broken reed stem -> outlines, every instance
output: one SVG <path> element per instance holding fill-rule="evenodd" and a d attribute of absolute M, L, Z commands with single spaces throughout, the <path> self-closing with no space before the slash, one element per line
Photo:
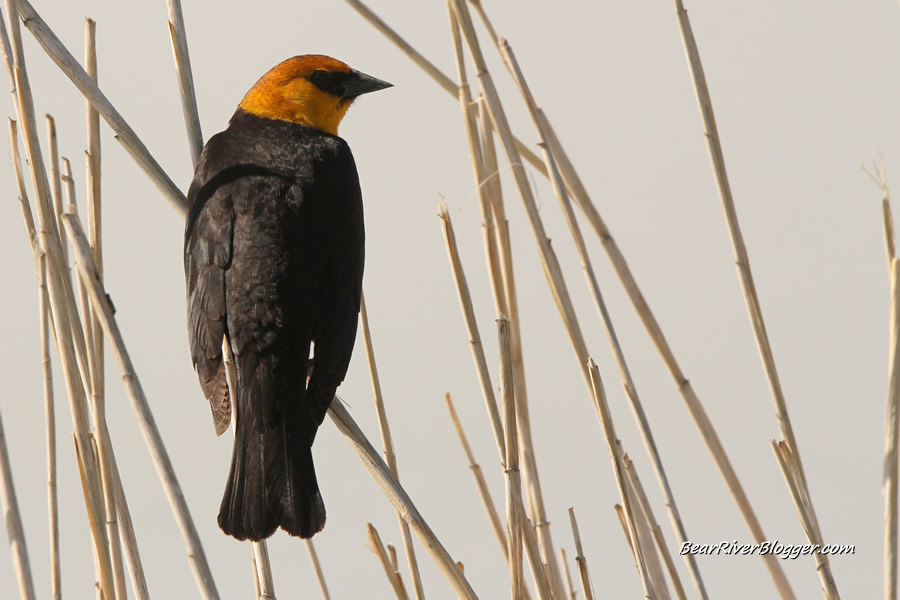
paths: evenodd
<path fill-rule="evenodd" d="M 900 259 L 894 258 L 891 262 L 890 278 L 891 294 L 889 363 L 889 391 L 885 414 L 885 452 L 883 478 L 884 513 L 884 600 L 897 600 L 898 531 L 898 461 L 900 433 Z"/>
<path fill-rule="evenodd" d="M 86 113 L 88 148 L 86 158 L 87 215 L 89 240 L 101 280 L 103 275 L 101 190 L 101 148 L 99 114 L 90 103 L 86 101 Z M 92 309 L 84 315 L 85 322 L 90 324 L 93 341 L 93 354 L 96 368 L 91 375 L 96 377 L 92 380 L 94 393 L 100 398 L 101 402 L 105 401 L 105 378 L 104 347 L 102 329 L 95 311 Z M 98 80 L 97 54 L 96 47 L 96 22 L 89 18 L 85 22 L 85 62 L 87 74 L 95 84 Z"/>
<path fill-rule="evenodd" d="M 184 216 L 186 212 L 186 200 L 184 195 L 149 152 L 144 144 L 85 71 L 27 0 L 7 0 L 7 10 L 13 8 L 11 4 L 18 3 L 18 13 L 23 18 L 25 26 L 30 30 L 44 50 L 103 117 L 116 134 L 116 138 L 134 158 L 180 215 Z"/>
<path fill-rule="evenodd" d="M 896 243 L 893 217 L 890 205 L 889 189 L 887 185 L 886 174 L 886 163 L 883 156 L 877 152 L 872 159 L 872 164 L 873 170 L 871 171 L 861 162 L 862 169 L 880 189 L 882 193 L 882 206 L 884 238 L 886 252 L 889 272 L 892 267 L 891 263 L 895 256 Z"/>
<path fill-rule="evenodd" d="M 382 392 L 376 364 L 364 295 L 361 295 L 360 320 L 373 389 L 373 394 L 386 461 L 394 476 L 399 482 L 399 476 L 392 438 L 384 404 Z M 424 600 L 425 596 L 409 526 L 398 512 L 398 522 L 410 572 L 416 600 Z"/>
<path fill-rule="evenodd" d="M 114 455 L 105 415 L 105 404 L 93 386 L 93 382 L 98 380 L 97 367 L 97 358 L 94 353 L 94 343 L 90 317 L 90 304 L 84 283 L 80 278 L 76 278 L 79 295 L 82 307 L 83 326 L 90 385 L 86 391 L 90 399 L 91 413 L 94 430 L 94 438 L 100 470 L 105 514 L 106 534 L 110 554 L 116 597 L 123 600 L 127 597 L 122 551 L 118 524 L 114 477 Z M 77 214 L 74 182 L 69 161 L 63 157 L 64 169 L 62 179 L 66 185 L 65 190 L 67 212 Z"/>
<path fill-rule="evenodd" d="M 39 217 L 38 237 L 42 251 L 47 255 L 48 287 L 56 341 L 71 409 L 78 462 L 81 468 L 83 488 L 88 518 L 98 560 L 99 579 L 108 599 L 114 598 L 114 589 L 105 534 L 103 504 L 98 492 L 100 488 L 98 467 L 90 444 L 89 420 L 84 386 L 90 383 L 85 377 L 83 355 L 84 343 L 80 325 L 75 327 L 72 322 L 77 316 L 67 267 L 64 262 L 59 233 L 53 210 L 47 174 L 39 146 L 33 100 L 24 60 L 24 54 L 19 23 L 14 0 L 5 0 L 7 28 L 0 27 L 2 37 L 6 37 L 8 28 L 11 38 L 2 44 L 4 51 L 11 50 L 14 55 L 6 57 L 6 62 L 13 65 L 11 86 L 16 90 L 16 109 L 23 131 L 23 135 Z M 23 211 L 30 213 L 25 222 L 33 224 L 28 203 L 22 203 Z M 20 189 L 20 197 L 25 197 L 24 189 Z M 83 352 L 76 356 L 76 347 Z"/>
<path fill-rule="evenodd" d="M 439 85 L 453 96 L 457 95 L 458 86 L 447 76 L 415 49 L 370 9 L 364 4 L 358 0 L 346 0 L 357 12 L 409 57 L 414 62 L 421 68 Z M 546 175 L 543 165 L 539 157 L 517 138 L 513 140 L 522 156 L 540 172 Z"/>
<path fill-rule="evenodd" d="M 699 52 L 686 11 L 681 0 L 674 1 L 687 57 L 704 126 L 704 131 L 712 164 L 732 242 L 741 285 L 757 344 L 769 382 L 776 410 L 776 416 L 783 435 L 797 460 L 798 468 L 798 484 L 808 497 L 809 492 L 796 440 L 778 375 L 750 265 L 749 258 L 740 227 L 724 161 L 724 157 L 714 115 L 709 91 L 700 59 Z M 794 597 L 782 570 L 770 568 L 771 573 L 783 597 Z M 810 506 L 813 526 L 820 538 L 818 522 L 813 507 Z M 775 564 L 775 558 L 768 554 L 767 565 Z"/>
<path fill-rule="evenodd" d="M 579 568 L 579 572 L 584 596 L 585 600 L 593 600 L 593 592 L 587 563 L 583 550 L 579 531 L 573 507 L 569 507 L 568 511 L 576 550 L 576 562 Z"/>
<path fill-rule="evenodd" d="M 203 145 L 203 141 L 196 98 L 183 15 L 180 0 L 168 0 L 168 23 L 176 68 L 178 72 L 184 120 L 188 135 L 192 162 L 196 167 Z"/>
<path fill-rule="evenodd" d="M 623 460 L 626 471 L 629 476 L 629 481 L 640 509 L 651 528 L 653 539 L 665 565 L 677 597 L 681 600 L 686 600 L 687 597 L 661 528 L 656 518 L 634 465 L 628 456 L 624 455 Z"/>
<path fill-rule="evenodd" d="M 634 553 L 645 596 L 650 596 L 650 582 L 641 541 L 637 536 L 635 520 L 635 512 L 628 494 L 627 486 L 621 454 L 618 449 L 615 429 L 609 410 L 603 385 L 598 368 L 593 359 L 589 358 L 588 365 L 594 392 L 595 406 L 606 440 L 621 501 L 624 508 L 630 537 L 634 543 Z"/>
<path fill-rule="evenodd" d="M 511 344 L 508 319 L 502 314 L 497 321 L 500 356 L 500 385 L 505 427 L 505 470 L 507 482 L 506 491 L 507 515 L 507 531 L 510 577 L 512 600 L 523 599 L 522 546 L 522 524 L 521 519 L 524 513 L 522 502 L 517 429 Z"/>
<path fill-rule="evenodd" d="M 10 552 L 22 600 L 32 600 L 36 598 L 28 555 L 25 537 L 14 486 L 11 468 L 2 421 L 0 417 L 0 500 L 2 500 L 3 514 L 10 546 Z"/>
<path fill-rule="evenodd" d="M 367 528 L 369 540 L 385 572 L 387 578 L 393 589 L 398 600 L 409 600 L 404 586 L 398 574 L 392 565 L 390 558 L 384 547 L 377 531 L 371 523 L 367 523 Z"/>
<path fill-rule="evenodd" d="M 409 524 L 426 550 L 431 556 L 460 598 L 475 599 L 476 595 L 455 562 L 434 534 L 409 497 L 380 456 L 347 411 L 339 397 L 336 395 L 330 406 L 328 413 L 337 427 L 347 439 L 375 481 L 382 489 L 390 502 Z"/>
<path fill-rule="evenodd" d="M 819 538 L 812 519 L 811 507 L 808 496 L 804 493 L 799 484 L 799 468 L 795 456 L 786 442 L 782 441 L 777 443 L 771 439 L 771 444 L 804 530 L 810 543 L 822 547 L 823 541 Z M 813 552 L 816 566 L 826 600 L 839 600 L 840 598 L 830 567 L 827 555 L 820 552 Z M 889 597 L 887 588 L 885 598 Z"/>
<path fill-rule="evenodd" d="M 323 600 L 330 600 L 330 596 L 319 559 L 312 539 L 306 539 L 305 541 L 316 576 L 322 592 Z"/>
<path fill-rule="evenodd" d="M 266 540 L 261 540 L 251 544 L 252 553 L 257 574 L 257 580 L 259 587 L 257 597 L 261 600 L 275 600 L 274 582 L 270 566 L 266 568 L 270 563 Z"/>
<path fill-rule="evenodd" d="M 59 156 L 57 134 L 54 118 L 48 114 L 45 116 L 47 123 L 47 129 L 49 160 L 49 168 L 50 188 L 56 220 L 57 229 L 59 229 L 64 262 L 68 265 L 68 252 L 65 234 L 62 227 L 61 217 L 64 211 L 63 206 L 61 183 L 61 178 L 59 164 L 60 161 Z"/>
<path fill-rule="evenodd" d="M 121 370 L 124 383 L 158 474 L 169 501 L 185 542 L 188 560 L 203 598 L 217 599 L 218 595 L 204 551 L 170 460 L 149 406 L 126 349 L 122 336 L 112 312 L 110 303 L 96 271 L 89 245 L 76 215 L 66 214 L 63 219 L 72 242 L 79 272 L 88 289 L 93 304 L 97 309 L 104 331 L 108 337 Z"/>
<path fill-rule="evenodd" d="M 446 205 L 442 204 L 439 207 L 439 217 L 441 222 L 448 254 L 464 319 L 468 333 L 470 346 L 476 370 L 490 421 L 492 426 L 500 460 L 503 461 L 505 456 L 504 434 L 499 411 L 476 321 L 473 304 L 465 274 L 459 255 L 452 223 Z"/>

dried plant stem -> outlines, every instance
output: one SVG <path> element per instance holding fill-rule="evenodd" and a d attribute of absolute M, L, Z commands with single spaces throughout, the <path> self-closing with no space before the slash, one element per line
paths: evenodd
<path fill-rule="evenodd" d="M 483 503 L 493 530 L 502 550 L 505 561 L 509 563 L 509 555 L 506 534 L 491 496 L 481 467 L 476 461 L 452 401 L 450 394 L 446 392 L 445 400 L 457 433 L 467 458 Z"/>
<path fill-rule="evenodd" d="M 93 330 L 91 326 L 88 294 L 83 281 L 79 277 L 77 281 L 84 319 L 83 325 L 86 341 L 86 355 L 90 375 L 86 391 L 90 398 L 97 457 L 100 470 L 104 505 L 107 540 L 109 547 L 116 597 L 123 600 L 127 597 L 127 592 L 118 524 L 114 476 L 114 456 L 105 416 L 105 403 L 93 386 L 93 382 L 99 379 L 97 372 L 97 359 L 94 354 Z M 63 157 L 64 172 L 62 178 L 66 185 L 67 212 L 77 214 L 74 182 L 69 161 Z"/>
<path fill-rule="evenodd" d="M 505 456 L 504 435 L 500 415 L 477 324 L 470 292 L 459 255 L 454 231 L 449 213 L 445 205 L 441 204 L 438 209 L 452 271 L 469 337 L 470 346 L 488 414 L 493 430 L 499 456 L 502 463 Z"/>
<path fill-rule="evenodd" d="M 637 500 L 632 478 L 627 473 L 626 467 L 626 489 L 634 511 L 635 521 L 635 530 L 642 550 L 651 589 L 652 598 L 656 600 L 672 600 L 668 589 L 649 523 L 649 518 L 643 510 L 641 505 Z M 619 505 L 615 506 L 619 511 L 624 523 L 624 512 Z M 626 457 L 623 453 L 623 462 Z"/>
<path fill-rule="evenodd" d="M 129 570 L 130 578 L 137 600 L 149 600 L 149 593 L 139 552 L 138 544 L 116 461 L 112 461 L 116 499 L 117 513 L 125 559 Z"/>
<path fill-rule="evenodd" d="M 432 557 L 460 598 L 475 599 L 476 595 L 455 562 L 434 534 L 411 500 L 382 459 L 344 407 L 337 395 L 331 403 L 328 413 L 337 427 L 347 439 L 371 475 L 383 490 L 388 499 L 409 524 L 426 550 Z"/>
<path fill-rule="evenodd" d="M 371 523 L 367 523 L 367 527 L 369 539 L 383 567 L 386 576 L 393 589 L 398 600 L 408 600 L 408 596 L 402 581 L 393 566 L 387 552 L 384 547 L 377 531 Z"/>
<path fill-rule="evenodd" d="M 575 600 L 576 596 L 573 586 L 566 554 L 565 549 L 561 547 L 560 550 L 560 562 L 561 562 L 564 575 L 564 583 L 566 587 L 566 598 L 569 600 Z"/>
<path fill-rule="evenodd" d="M 883 481 L 883 494 L 885 499 L 884 526 L 884 599 L 889 600 L 897 600 L 898 532 L 898 464 L 900 429 L 900 259 L 894 258 L 891 262 L 890 278 L 891 288 L 890 340 L 889 361 L 889 391 L 885 417 L 885 451 Z"/>
<path fill-rule="evenodd" d="M 186 200 L 183 194 L 148 151 L 146 147 L 136 134 L 49 27 L 27 0 L 14 0 L 18 5 L 18 13 L 23 19 L 26 26 L 33 34 L 45 51 L 103 117 L 116 133 L 116 139 L 120 141 L 157 186 L 173 207 L 184 217 L 186 210 Z M 13 0 L 7 0 L 9 9 Z"/>
<path fill-rule="evenodd" d="M 32 600 L 36 598 L 28 555 L 24 531 L 18 507 L 2 420 L 0 418 L 0 500 L 2 500 L 3 513 L 10 545 L 10 552 L 22 600 Z"/>
<path fill-rule="evenodd" d="M 576 562 L 579 568 L 579 572 L 584 596 L 585 600 L 593 600 L 593 592 L 588 568 L 582 545 L 573 506 L 568 509 L 576 552 Z"/>
<path fill-rule="evenodd" d="M 323 600 L 330 600 L 330 597 L 324 575 L 313 541 L 310 539 L 306 539 L 305 541 L 316 576 L 322 592 Z"/>
<path fill-rule="evenodd" d="M 168 22 L 176 67 L 179 75 L 179 80 L 185 125 L 188 132 L 192 161 L 196 166 L 203 146 L 203 140 L 198 111 L 188 47 L 183 16 L 180 0 L 168 0 Z"/>
<path fill-rule="evenodd" d="M 257 579 L 259 586 L 257 597 L 261 600 L 275 600 L 274 582 L 271 570 L 269 557 L 266 540 L 252 543 L 251 547 L 257 574 Z"/>
<path fill-rule="evenodd" d="M 101 281 L 103 276 L 101 190 L 101 148 L 99 114 L 90 103 L 86 101 L 86 114 L 88 147 L 86 158 L 87 214 L 89 239 Z M 92 383 L 94 392 L 101 400 L 105 399 L 105 372 L 103 336 L 101 327 L 94 310 L 84 314 L 85 321 L 91 325 L 85 329 L 92 332 L 94 362 L 96 366 L 92 373 Z M 96 40 L 96 22 L 88 18 L 85 22 L 85 62 L 87 74 L 96 85 L 98 79 Z"/>
<path fill-rule="evenodd" d="M 644 557 L 645 553 L 636 532 L 635 513 L 628 491 L 621 453 L 619 452 L 614 425 L 609 410 L 604 389 L 597 365 L 589 358 L 588 363 L 594 394 L 595 406 L 606 440 L 622 505 L 623 505 L 627 522 L 629 535 L 634 544 L 634 552 L 637 565 L 644 589 L 645 596 L 650 596 L 650 582 Z"/>
<path fill-rule="evenodd" d="M 98 277 L 88 242 L 78 221 L 77 215 L 67 214 L 63 219 L 72 242 L 80 275 L 87 286 L 94 306 L 98 312 L 104 331 L 108 337 L 121 370 L 123 379 L 158 474 L 168 498 L 186 545 L 188 560 L 193 570 L 198 587 L 203 597 L 208 599 L 219 598 L 205 554 L 169 457 L 166 451 L 145 395 L 133 367 L 104 289 Z"/>
<path fill-rule="evenodd" d="M 399 481 L 396 457 L 385 407 L 375 358 L 364 294 L 361 298 L 360 320 L 373 388 L 373 394 L 386 460 L 389 467 L 395 478 Z M 398 520 L 405 552 L 413 584 L 416 600 L 423 600 L 425 596 L 409 526 L 398 512 Z"/>
<path fill-rule="evenodd" d="M 810 543 L 821 547 L 824 541 L 819 537 L 812 520 L 811 504 L 808 497 L 801 488 L 799 484 L 799 465 L 789 445 L 784 441 L 776 443 L 773 439 L 771 444 L 789 490 L 802 525 Z M 827 555 L 820 552 L 814 552 L 813 555 L 816 562 L 816 569 L 820 579 L 826 600 L 839 600 L 840 598 L 830 567 Z M 887 589 L 885 589 L 885 598 L 890 597 Z"/>
<path fill-rule="evenodd" d="M 782 433 L 797 460 L 798 468 L 798 484 L 808 497 L 809 493 L 798 448 L 777 372 L 750 266 L 748 254 L 743 239 L 729 182 L 708 88 L 700 59 L 698 50 L 687 13 L 681 0 L 674 0 L 688 61 L 692 75 L 711 160 L 732 241 L 742 289 L 759 350 L 768 378 L 776 409 L 776 414 Z M 793 594 L 781 569 L 770 566 L 770 571 L 783 597 L 790 598 Z M 818 532 L 819 528 L 814 509 L 810 506 L 813 528 Z M 777 565 L 775 557 L 768 555 L 767 565 Z"/>
<path fill-rule="evenodd" d="M 60 161 L 58 147 L 57 133 L 54 119 L 50 114 L 45 115 L 47 123 L 47 128 L 49 159 L 49 166 L 50 188 L 56 220 L 57 228 L 60 232 L 60 236 L 64 262 L 68 264 L 68 254 L 65 234 L 62 227 L 61 218 L 64 211 L 63 206 L 61 183 L 60 169 L 59 165 Z"/>
<path fill-rule="evenodd" d="M 16 108 L 23 131 L 26 152 L 31 170 L 32 184 L 35 191 L 39 220 L 38 237 L 41 248 L 47 257 L 48 288 L 57 345 L 71 408 L 78 461 L 81 471 L 88 518 L 98 559 L 99 578 L 108 600 L 115 596 L 104 526 L 103 504 L 98 492 L 100 488 L 98 467 L 89 441 L 89 422 L 84 385 L 89 385 L 85 378 L 83 355 L 84 342 L 80 326 L 73 326 L 73 316 L 77 318 L 70 281 L 68 277 L 51 200 L 49 184 L 37 137 L 37 129 L 32 96 L 25 65 L 20 29 L 14 0 L 6 0 L 6 19 L 11 41 L 2 43 L 4 51 L 11 50 L 13 55 L 6 58 L 7 63 L 13 65 L 11 86 L 16 90 Z M 6 37 L 6 28 L 0 28 L 2 36 Z M 20 197 L 25 198 L 24 189 L 20 189 Z M 75 347 L 82 351 L 77 356 Z M 34 223 L 26 216 L 26 222 Z M 28 204 L 22 203 L 23 211 Z"/>
<path fill-rule="evenodd" d="M 508 319 L 502 314 L 497 322 L 500 353 L 500 383 L 505 425 L 505 469 L 507 481 L 506 492 L 507 514 L 507 533 L 511 591 L 513 600 L 520 600 L 523 596 L 522 549 L 522 521 L 524 510 L 522 504 L 520 476 L 519 472 L 518 441 L 516 419 L 516 407 L 514 391 L 511 343 Z"/>
<path fill-rule="evenodd" d="M 651 528 L 653 539 L 665 565 L 677 597 L 681 600 L 686 600 L 686 594 L 673 560 L 661 528 L 653 513 L 651 506 L 632 461 L 625 455 L 623 460 L 631 488 L 634 492 L 637 504 Z"/>
<path fill-rule="evenodd" d="M 370 9 L 364 4 L 358 0 L 346 0 L 356 11 L 402 51 L 421 68 L 439 85 L 453 96 L 457 95 L 458 86 L 447 76 L 415 49 Z M 538 156 L 519 140 L 515 138 L 514 142 L 522 156 L 538 170 L 546 175 L 543 164 Z"/>

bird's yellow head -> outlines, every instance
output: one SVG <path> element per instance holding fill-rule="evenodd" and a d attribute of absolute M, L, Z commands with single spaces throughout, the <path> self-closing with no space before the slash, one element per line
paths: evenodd
<path fill-rule="evenodd" d="M 291 122 L 307 126 L 336 135 L 338 126 L 354 99 L 362 94 L 383 89 L 393 85 L 352 69 L 343 62 L 324 55 L 302 55 L 287 59 L 263 75 L 247 93 L 239 106 L 244 111 L 261 117 Z"/>

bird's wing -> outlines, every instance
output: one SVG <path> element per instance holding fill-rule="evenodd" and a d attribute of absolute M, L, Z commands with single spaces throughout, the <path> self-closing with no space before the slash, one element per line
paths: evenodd
<path fill-rule="evenodd" d="M 333 243 L 330 255 L 318 278 L 321 311 L 314 334 L 315 350 L 312 372 L 307 395 L 311 417 L 320 425 L 336 390 L 346 375 L 355 343 L 360 305 L 364 262 L 364 245 L 365 239 L 362 200 L 356 166 L 349 148 L 343 143 L 336 154 L 334 172 L 340 175 L 332 179 L 328 190 L 334 210 L 340 211 L 334 218 L 339 225 L 333 236 Z"/>
<path fill-rule="evenodd" d="M 231 407 L 222 354 L 222 343 L 226 333 L 225 272 L 230 265 L 232 257 L 234 210 L 230 187 L 227 183 L 210 190 L 210 186 L 193 185 L 189 193 L 190 209 L 186 228 L 184 256 L 188 307 L 188 326 L 191 356 L 204 393 L 210 403 L 217 435 L 221 435 L 230 423 Z"/>

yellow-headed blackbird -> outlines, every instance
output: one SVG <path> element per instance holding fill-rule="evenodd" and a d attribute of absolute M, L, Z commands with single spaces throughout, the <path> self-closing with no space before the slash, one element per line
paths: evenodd
<path fill-rule="evenodd" d="M 230 422 L 232 404 L 227 387 L 222 352 L 223 337 L 228 340 L 236 358 L 236 427 L 231 469 L 217 520 L 224 532 L 238 539 L 262 540 L 281 527 L 293 536 L 310 537 L 324 527 L 325 511 L 315 475 L 311 446 L 336 390 L 347 372 L 356 333 L 364 262 L 363 208 L 357 170 L 348 144 L 336 134 L 338 125 L 356 96 L 391 86 L 327 56 L 306 55 L 289 58 L 265 74 L 242 99 L 226 130 L 212 137 L 204 148 L 189 192 L 184 251 L 190 349 L 202 388 L 211 405 L 216 432 L 221 435 Z"/>

